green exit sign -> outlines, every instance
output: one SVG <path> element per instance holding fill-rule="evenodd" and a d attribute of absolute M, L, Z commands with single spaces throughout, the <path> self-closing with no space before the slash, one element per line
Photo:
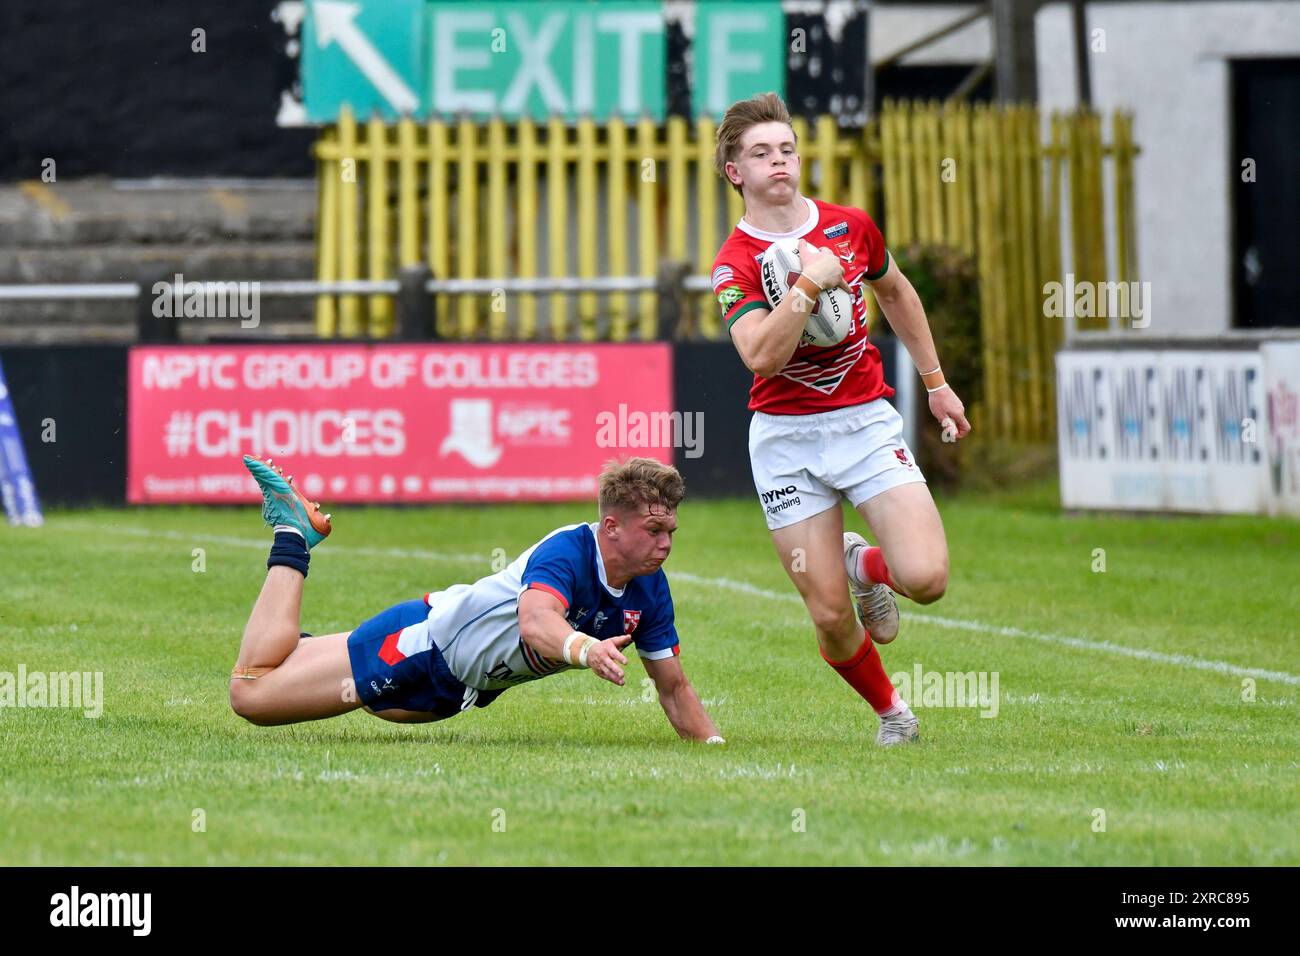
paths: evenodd
<path fill-rule="evenodd" d="M 666 112 L 667 26 L 661 2 L 458 2 L 419 0 L 308 0 L 302 64 L 306 109 L 311 122 L 332 122 L 346 103 L 359 118 L 411 116 L 532 117 L 662 119 Z M 731 101 L 766 90 L 783 91 L 786 53 L 784 18 L 777 0 L 702 0 L 693 9 L 693 99 L 697 113 L 719 116 Z"/>

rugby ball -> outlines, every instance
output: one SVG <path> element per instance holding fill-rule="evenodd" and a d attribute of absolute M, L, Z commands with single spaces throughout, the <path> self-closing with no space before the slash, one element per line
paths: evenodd
<path fill-rule="evenodd" d="M 829 347 L 841 342 L 851 333 L 853 321 L 853 302 L 851 296 L 836 286 L 821 293 L 808 316 L 800 342 L 801 346 Z M 773 309 L 783 301 L 802 273 L 798 238 L 779 239 L 766 249 L 761 259 L 761 279 L 765 295 Z"/>

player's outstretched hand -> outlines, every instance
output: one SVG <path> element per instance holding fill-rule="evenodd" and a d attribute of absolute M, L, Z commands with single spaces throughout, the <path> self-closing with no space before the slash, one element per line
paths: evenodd
<path fill-rule="evenodd" d="M 852 294 L 845 280 L 842 262 L 835 253 L 827 249 L 818 249 L 803 239 L 799 239 L 800 262 L 803 266 L 802 275 L 806 275 L 820 286 L 823 290 L 839 286 L 844 291 Z"/>
<path fill-rule="evenodd" d="M 939 420 L 943 429 L 943 440 L 949 442 L 957 441 L 971 432 L 971 426 L 964 414 L 964 405 L 949 385 L 929 394 L 929 406 L 934 417 Z"/>
<path fill-rule="evenodd" d="M 589 666 L 598 676 L 622 687 L 625 683 L 623 667 L 627 664 L 627 659 L 620 651 L 632 641 L 632 635 L 626 634 L 600 641 L 589 651 L 587 661 Z"/>

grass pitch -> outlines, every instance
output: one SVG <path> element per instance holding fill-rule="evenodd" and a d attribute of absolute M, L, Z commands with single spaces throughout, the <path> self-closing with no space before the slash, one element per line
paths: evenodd
<path fill-rule="evenodd" d="M 953 559 L 948 596 L 924 609 L 905 603 L 902 635 L 882 652 L 889 673 L 981 673 L 999 679 L 996 717 L 976 707 L 928 707 L 912 693 L 924 740 L 908 747 L 876 748 L 874 714 L 820 659 L 809 624 L 777 561 L 754 501 L 684 502 L 668 573 L 675 597 L 684 666 L 729 743 L 721 749 L 678 741 L 632 660 L 625 689 L 577 672 L 511 689 L 490 707 L 432 725 L 397 726 L 362 713 L 279 729 L 248 726 L 227 707 L 227 678 L 271 541 L 256 508 L 56 511 L 42 530 L 0 528 L 0 672 L 102 671 L 103 716 L 87 720 L 78 709 L 0 707 L 0 865 L 23 864 L 1299 864 L 1300 523 L 1247 517 L 1153 518 L 1061 515 L 1054 486 L 940 501 Z M 495 548 L 511 558 L 553 527 L 591 517 L 591 505 L 335 510 L 335 534 L 314 553 L 302 626 L 315 634 L 349 629 L 390 604 L 490 573 Z"/>

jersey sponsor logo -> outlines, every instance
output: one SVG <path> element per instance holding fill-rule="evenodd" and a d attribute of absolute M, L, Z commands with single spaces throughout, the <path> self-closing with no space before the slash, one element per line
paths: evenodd
<path fill-rule="evenodd" d="M 768 515 L 776 515 L 785 510 L 792 508 L 798 508 L 801 504 L 801 495 L 788 493 L 794 490 L 794 486 L 788 486 L 788 488 L 782 490 L 787 495 L 774 503 L 770 504 L 766 503 L 767 499 L 765 497 L 765 510 Z"/>
<path fill-rule="evenodd" d="M 773 501 L 781 499 L 796 492 L 796 486 L 792 485 L 788 485 L 783 488 L 761 492 L 762 503 L 767 504 Z"/>
<path fill-rule="evenodd" d="M 598 635 L 601 628 L 607 620 L 607 615 L 602 611 L 598 611 L 593 619 L 592 628 L 592 635 Z"/>
<path fill-rule="evenodd" d="M 844 236 L 848 234 L 849 229 L 847 221 L 842 221 L 834 225 L 823 230 L 825 236 L 829 239 L 833 239 L 840 236 Z"/>
<path fill-rule="evenodd" d="M 642 612 L 641 610 L 629 610 L 625 609 L 623 613 L 624 621 L 624 634 L 630 634 L 635 630 L 639 623 Z"/>
<path fill-rule="evenodd" d="M 852 342 L 830 361 L 823 364 L 809 361 L 792 361 L 783 368 L 780 374 L 784 377 L 827 395 L 831 395 L 865 352 L 867 339 L 865 335 Z"/>
<path fill-rule="evenodd" d="M 725 312 L 733 305 L 744 297 L 743 291 L 738 286 L 731 286 L 721 292 L 716 298 Z"/>

